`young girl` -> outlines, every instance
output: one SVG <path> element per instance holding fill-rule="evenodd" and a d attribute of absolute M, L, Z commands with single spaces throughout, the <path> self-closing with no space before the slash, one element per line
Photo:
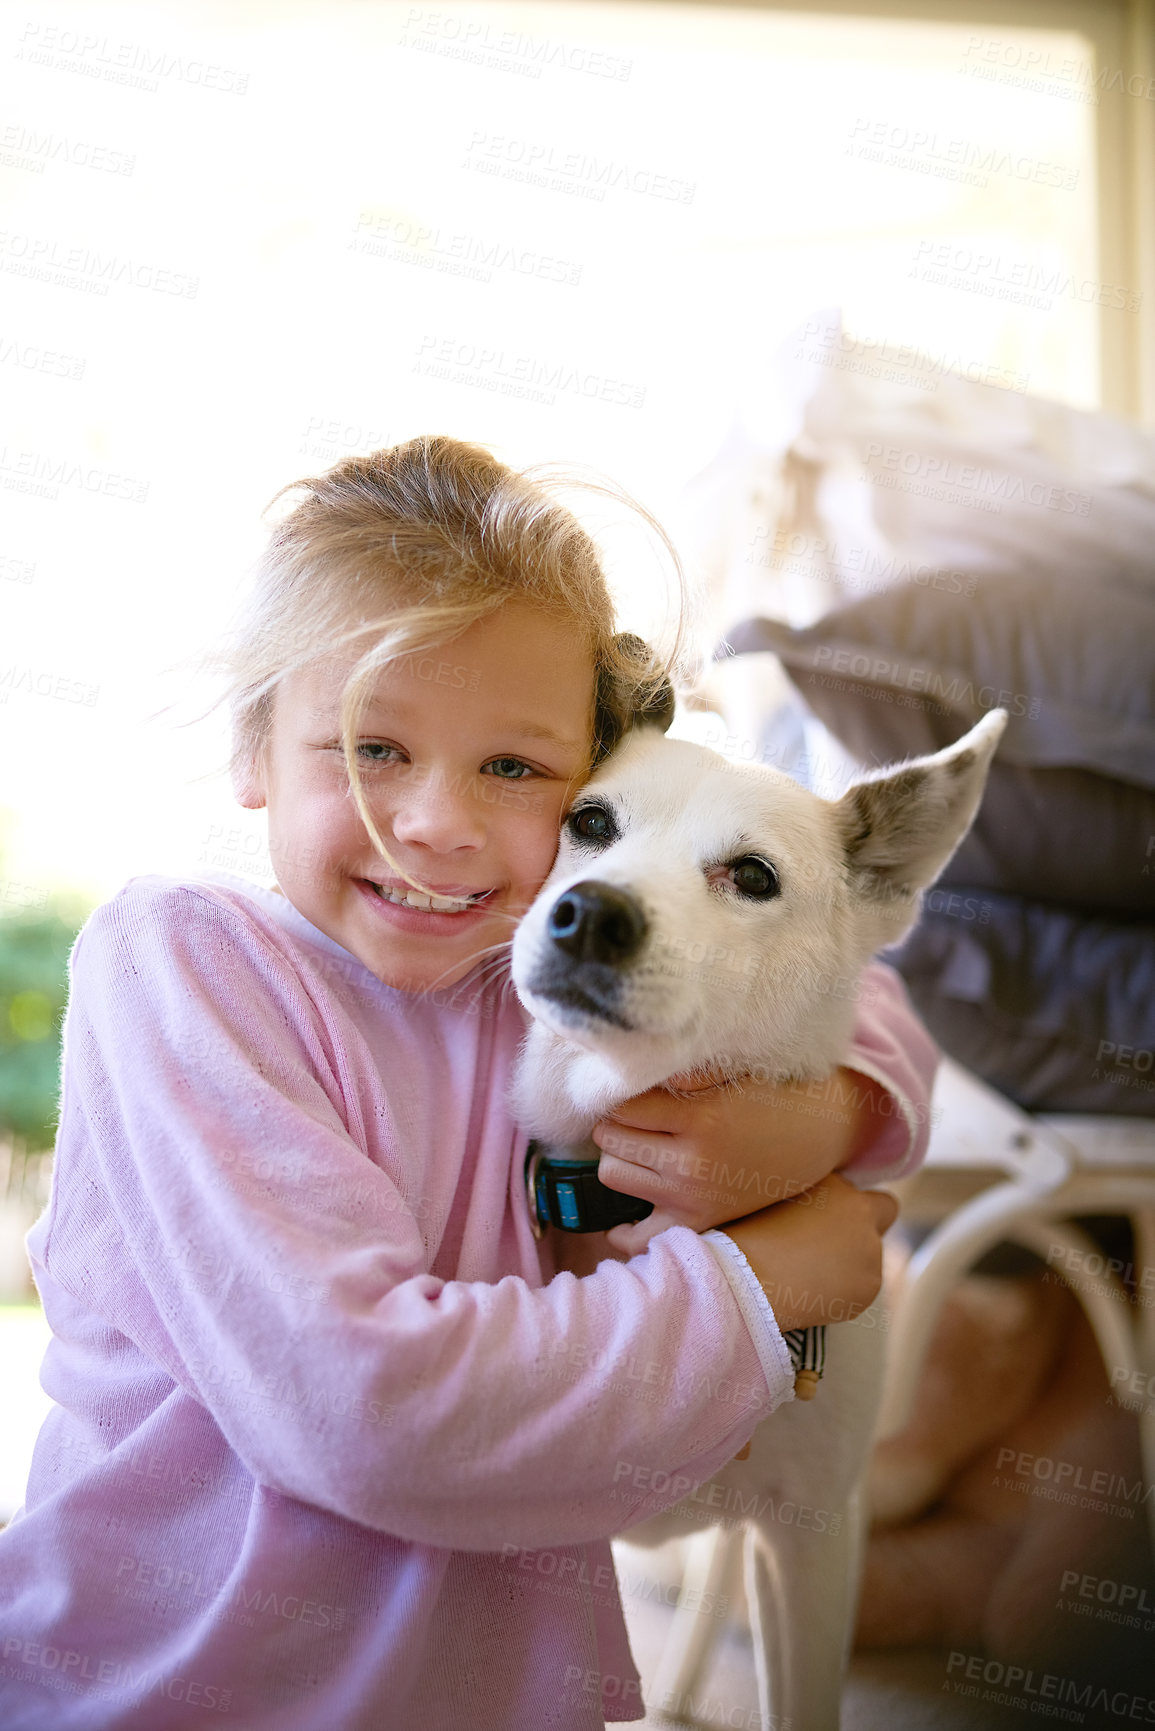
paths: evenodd
<path fill-rule="evenodd" d="M 481 449 L 435 438 L 353 459 L 310 482 L 273 537 L 232 662 L 235 788 L 243 805 L 267 808 L 276 892 L 231 879 L 135 878 L 89 919 L 73 952 L 52 1202 L 27 1241 L 53 1337 L 41 1378 L 56 1404 L 38 1438 L 24 1508 L 0 1538 L 0 1722 L 10 1731 L 201 1726 L 225 1716 L 248 1731 L 584 1731 L 643 1716 L 607 1540 L 718 1470 L 793 1389 L 781 1330 L 872 1299 L 893 1201 L 824 1174 L 849 1162 L 858 1180 L 904 1172 L 921 1156 L 933 1052 L 888 969 L 873 968 L 851 1056 L 861 1101 L 841 1125 L 747 1096 L 645 1097 L 617 1114 L 612 1182 L 684 1220 L 576 1278 L 533 1236 L 524 1191 L 525 1146 L 505 1099 L 524 1019 L 495 956 L 548 873 L 565 805 L 656 684 L 616 636 L 595 549 L 570 515 Z M 747 1165 L 808 1195 L 713 1230 L 728 1215 L 668 1181 L 670 1149 Z M 805 1315 L 766 1301 L 779 1286 L 805 1294 Z"/>

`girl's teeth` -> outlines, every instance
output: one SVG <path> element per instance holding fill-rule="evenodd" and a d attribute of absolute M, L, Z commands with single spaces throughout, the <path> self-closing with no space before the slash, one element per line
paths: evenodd
<path fill-rule="evenodd" d="M 375 889 L 380 897 L 397 905 L 407 906 L 422 911 L 462 912 L 469 906 L 468 902 L 449 897 L 430 895 L 408 888 L 403 891 L 376 884 Z"/>

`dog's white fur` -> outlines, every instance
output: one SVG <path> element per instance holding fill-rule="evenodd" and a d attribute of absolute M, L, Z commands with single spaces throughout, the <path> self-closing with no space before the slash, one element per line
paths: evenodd
<path fill-rule="evenodd" d="M 823 801 L 774 768 L 736 764 L 648 727 L 636 729 L 580 793 L 570 814 L 554 870 L 517 931 L 513 946 L 513 983 L 533 1019 L 515 1079 L 515 1104 L 522 1125 L 553 1145 L 582 1143 L 595 1122 L 620 1103 L 677 1073 L 701 1068 L 735 1078 L 752 1069 L 776 1079 L 826 1077 L 848 1050 L 854 1015 L 853 981 L 875 951 L 898 940 L 916 920 L 922 891 L 936 879 L 973 821 L 1006 715 L 996 709 L 950 748 L 856 782 L 839 801 Z M 764 1722 L 821 1731 L 837 1727 L 839 1693 L 856 1600 L 860 1528 L 855 1513 L 882 1379 L 881 1327 L 877 1306 L 829 1333 L 826 1378 L 814 1403 L 788 1403 L 756 1430 L 749 1459 L 722 1470 L 720 1506 L 773 1511 L 750 1521 L 747 1548 L 747 1580 Z M 620 892 L 636 910 L 642 937 L 619 965 L 568 953 L 551 934 L 551 915 L 578 884 Z M 700 1530 L 704 1504 L 696 1501 L 629 1532 L 630 1542 L 659 1543 L 678 1531 Z M 774 867 L 780 892 L 762 901 L 742 896 L 729 873 L 733 861 L 753 857 Z M 612 837 L 599 845 L 577 838 L 574 820 L 593 806 L 609 814 Z M 820 1536 L 774 1516 L 784 1497 L 793 1508 L 827 1512 Z"/>
<path fill-rule="evenodd" d="M 770 766 L 730 763 L 713 752 L 642 727 L 633 733 L 583 789 L 570 814 L 552 874 L 514 935 L 512 972 L 519 996 L 534 1018 L 515 1083 L 515 1102 L 522 1125 L 544 1140 L 572 1144 L 615 1105 L 682 1071 L 705 1067 L 737 1076 L 753 1064 L 779 1078 L 821 1078 L 837 1066 L 849 1042 L 855 1008 L 849 986 L 873 953 L 900 938 L 917 918 L 921 890 L 933 883 L 971 824 L 1006 716 L 996 709 L 947 750 L 857 782 L 836 802 L 822 800 Z M 644 946 L 622 971 L 616 1006 L 629 1029 L 559 1002 L 540 983 L 553 947 L 547 931 L 550 912 L 569 888 L 592 880 L 628 892 L 647 920 Z M 728 860 L 755 855 L 776 867 L 781 893 L 765 903 L 743 899 L 720 875 Z M 618 838 L 601 847 L 574 838 L 573 819 L 593 805 L 612 812 Z"/>

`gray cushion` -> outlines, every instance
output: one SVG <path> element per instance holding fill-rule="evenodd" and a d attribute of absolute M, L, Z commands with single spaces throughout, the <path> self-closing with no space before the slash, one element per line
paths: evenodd
<path fill-rule="evenodd" d="M 728 633 L 734 652 L 770 650 L 781 659 L 809 707 L 860 762 L 871 767 L 936 750 L 951 742 L 993 706 L 1007 707 L 1010 716 L 975 827 L 947 869 L 946 880 L 1089 909 L 1138 914 L 1155 910 L 1155 585 L 1108 573 L 1099 580 L 1047 580 L 1031 573 L 997 576 L 987 573 L 970 595 L 903 584 L 826 615 L 804 630 L 766 619 L 749 620 Z"/>
<path fill-rule="evenodd" d="M 972 887 L 936 887 L 927 894 L 919 925 L 884 957 L 903 974 L 916 1007 L 934 1038 L 950 1055 L 1027 1109 L 1155 1116 L 1155 924 L 1101 920 Z"/>

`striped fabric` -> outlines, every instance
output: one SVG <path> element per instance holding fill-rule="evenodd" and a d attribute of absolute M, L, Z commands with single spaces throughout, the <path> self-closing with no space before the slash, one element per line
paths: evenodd
<path fill-rule="evenodd" d="M 826 1330 L 824 1326 L 812 1328 L 784 1331 L 783 1335 L 796 1376 L 803 1370 L 813 1371 L 820 1380 L 824 1373 L 826 1341 Z"/>

